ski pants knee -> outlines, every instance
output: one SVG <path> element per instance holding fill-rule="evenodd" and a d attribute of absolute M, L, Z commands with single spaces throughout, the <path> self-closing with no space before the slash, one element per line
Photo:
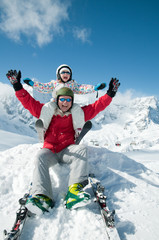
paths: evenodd
<path fill-rule="evenodd" d="M 69 181 L 68 186 L 73 184 L 76 183 L 80 183 L 87 182 L 88 176 L 88 169 L 87 152 L 87 148 L 83 145 L 71 145 L 69 146 L 58 153 L 54 153 L 50 150 L 45 148 L 40 150 L 37 155 L 35 161 L 35 166 L 33 174 L 33 178 L 32 191 L 31 190 L 32 195 L 39 194 L 43 194 L 51 198 L 52 199 L 53 197 L 51 180 L 49 170 L 49 168 L 54 166 L 56 164 L 61 163 L 70 164 L 70 170 Z"/>

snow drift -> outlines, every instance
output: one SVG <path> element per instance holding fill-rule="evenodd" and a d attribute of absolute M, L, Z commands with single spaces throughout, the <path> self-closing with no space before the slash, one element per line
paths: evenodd
<path fill-rule="evenodd" d="M 94 172 L 105 187 L 108 200 L 109 207 L 116 210 L 116 227 L 122 240 L 141 239 L 147 240 L 151 239 L 155 240 L 159 239 L 158 221 L 159 209 L 159 196 L 158 192 L 159 184 L 159 138 L 158 134 L 159 126 L 159 109 L 158 100 L 153 97 L 131 99 L 128 94 L 122 95 L 119 93 L 108 108 L 97 116 L 93 121 L 93 128 L 82 141 L 88 146 L 90 172 Z M 0 89 L 6 90 L 0 93 L 0 132 L 1 136 L 0 145 L 0 167 L 1 171 L 0 180 L 0 236 L 2 240 L 2 232 L 5 227 L 8 231 L 14 222 L 15 213 L 18 208 L 18 199 L 24 195 L 28 190 L 32 177 L 34 162 L 34 157 L 41 146 L 38 142 L 34 128 L 34 120 L 26 110 L 18 103 L 11 87 L 3 84 Z M 75 239 L 79 240 L 88 239 L 94 240 L 99 238 L 104 240 L 106 237 L 104 226 L 99 211 L 98 206 L 92 200 L 91 204 L 78 210 L 69 211 L 63 207 L 63 199 L 67 189 L 67 182 L 69 171 L 69 166 L 63 165 L 58 165 L 53 169 L 51 169 L 52 185 L 56 204 L 50 213 L 27 221 L 22 237 L 23 240 L 66 239 L 70 240 Z M 84 96 L 76 96 L 75 100 L 82 105 L 96 100 L 95 94 Z M 44 100 L 41 94 L 39 99 Z M 121 143 L 116 146 L 116 142 Z M 32 92 L 32 88 L 28 91 Z"/>

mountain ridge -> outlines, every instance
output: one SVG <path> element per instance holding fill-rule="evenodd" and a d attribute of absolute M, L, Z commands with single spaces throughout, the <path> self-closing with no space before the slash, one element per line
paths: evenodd
<path fill-rule="evenodd" d="M 159 142 L 159 137 L 156 135 L 159 130 L 159 103 L 158 99 L 153 96 L 147 97 L 138 97 L 133 99 L 126 95 L 127 94 L 123 95 L 119 92 L 112 102 L 105 110 L 100 113 L 92 120 L 93 128 L 90 134 L 91 134 L 92 141 L 96 142 L 97 145 L 101 146 L 105 146 L 112 150 L 116 150 L 116 142 L 121 143 L 117 146 L 122 145 L 124 152 L 127 148 L 128 151 L 135 148 L 139 143 L 141 148 L 152 146 Z M 15 96 L 14 90 L 7 84 L 0 83 L 0 89 L 4 89 L 0 91 L 0 129 L 9 131 L 13 133 L 16 133 L 33 137 L 36 137 L 36 132 L 34 126 L 35 119 L 22 105 Z M 92 103 L 97 100 L 95 94 L 89 94 L 85 95 L 75 95 L 75 101 L 82 106 L 87 104 Z M 32 95 L 38 100 L 45 103 L 51 99 L 51 94 L 44 94 L 33 91 L 33 89 L 25 84 L 24 83 L 24 88 Z M 100 90 L 99 95 L 101 96 L 105 92 Z M 95 134 L 94 130 L 98 133 Z"/>

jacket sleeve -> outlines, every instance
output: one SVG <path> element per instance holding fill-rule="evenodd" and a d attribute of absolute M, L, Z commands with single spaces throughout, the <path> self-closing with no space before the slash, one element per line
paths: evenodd
<path fill-rule="evenodd" d="M 37 91 L 43 93 L 50 93 L 55 89 L 54 82 L 55 81 L 51 81 L 47 83 L 43 83 L 36 81 L 34 81 L 34 83 L 33 88 Z"/>
<path fill-rule="evenodd" d="M 75 80 L 74 82 L 74 88 L 73 89 L 74 93 L 79 94 L 86 94 L 95 92 L 94 87 L 93 85 L 83 84 L 78 84 Z"/>
<path fill-rule="evenodd" d="M 42 107 L 45 104 L 42 104 L 38 101 L 37 101 L 23 88 L 20 90 L 15 92 L 16 96 L 20 102 L 21 102 L 25 109 L 29 110 L 29 111 L 34 117 L 39 118 L 40 116 L 41 111 Z"/>
<path fill-rule="evenodd" d="M 98 113 L 102 111 L 111 103 L 112 99 L 109 95 L 105 94 L 105 95 L 99 98 L 95 103 L 91 104 L 90 104 L 87 106 L 82 107 L 83 110 L 85 115 L 85 121 L 87 121 L 93 119 Z"/>

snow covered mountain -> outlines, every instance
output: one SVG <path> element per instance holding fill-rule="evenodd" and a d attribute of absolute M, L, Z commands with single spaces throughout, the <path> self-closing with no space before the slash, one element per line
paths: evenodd
<path fill-rule="evenodd" d="M 23 108 L 22 104 L 19 102 L 15 96 L 15 92 L 11 85 L 7 85 L 9 84 L 4 84 L 0 82 L 0 129 L 6 131 L 6 130 L 9 132 L 16 133 L 29 136 L 35 136 L 36 134 L 34 128 L 34 122 L 33 118 L 29 112 Z M 30 88 L 27 89 L 30 90 Z"/>
<path fill-rule="evenodd" d="M 89 168 L 105 186 L 109 207 L 116 210 L 116 226 L 121 240 L 159 240 L 158 222 L 159 210 L 159 196 L 158 192 L 159 184 L 159 163 L 158 159 L 159 153 L 159 105 L 158 100 L 153 97 L 139 98 L 132 99 L 129 93 L 122 95 L 119 92 L 109 107 L 101 113 L 93 120 L 93 128 L 86 136 L 83 141 L 88 147 Z M 0 83 L 0 167 L 1 171 L 0 180 L 0 239 L 2 239 L 2 233 L 3 229 L 10 230 L 15 219 L 15 213 L 18 208 L 18 199 L 24 195 L 28 190 L 32 177 L 35 156 L 42 145 L 37 142 L 36 133 L 34 129 L 34 119 L 21 105 L 15 98 L 14 91 L 11 86 Z M 93 201 L 93 195 L 91 204 L 81 209 L 70 211 L 63 207 L 63 199 L 67 189 L 67 182 L 69 174 L 69 167 L 65 165 L 61 166 L 56 166 L 50 170 L 55 202 L 55 206 L 50 213 L 44 215 L 27 221 L 22 236 L 22 240 L 43 240 L 47 239 L 56 240 L 97 240 L 95 239 L 107 240 L 105 230 L 99 210 L 97 206 Z M 84 96 L 75 96 L 75 101 L 82 105 L 90 103 L 96 100 L 95 94 Z M 25 86 L 34 96 L 42 102 L 48 101 L 52 96 L 33 93 L 31 88 Z"/>
<path fill-rule="evenodd" d="M 115 151 L 128 151 L 134 149 L 139 149 L 147 147 L 153 146 L 159 142 L 159 134 L 158 136 L 159 128 L 159 104 L 158 100 L 154 97 L 147 97 L 131 99 L 127 98 L 127 96 L 123 96 L 120 94 L 118 94 L 109 107 L 102 112 L 95 118 L 94 123 L 94 129 L 97 130 L 97 134 L 92 133 L 92 138 L 96 144 L 101 146 L 105 146 L 109 149 Z"/>
<path fill-rule="evenodd" d="M 91 137 L 91 144 L 106 147 L 110 150 L 117 151 L 128 151 L 134 149 L 138 149 L 153 146 L 159 142 L 159 102 L 155 97 L 131 98 L 129 94 L 121 95 L 119 92 L 110 105 L 102 112 L 97 115 L 95 119 L 92 120 L 93 124 L 93 131 L 89 133 L 86 139 Z M 1 130 L 24 135 L 32 137 L 36 137 L 36 133 L 34 127 L 34 119 L 27 110 L 25 110 L 21 104 L 16 98 L 13 90 L 11 86 L 0 83 L 0 128 Z M 81 105 L 92 103 L 96 100 L 96 94 L 90 94 L 88 95 L 75 95 L 75 101 Z M 35 98 L 41 102 L 48 102 L 51 98 L 51 94 L 41 94 L 26 85 L 24 85 L 25 87 Z M 105 92 L 104 92 L 98 94 L 104 94 Z"/>

